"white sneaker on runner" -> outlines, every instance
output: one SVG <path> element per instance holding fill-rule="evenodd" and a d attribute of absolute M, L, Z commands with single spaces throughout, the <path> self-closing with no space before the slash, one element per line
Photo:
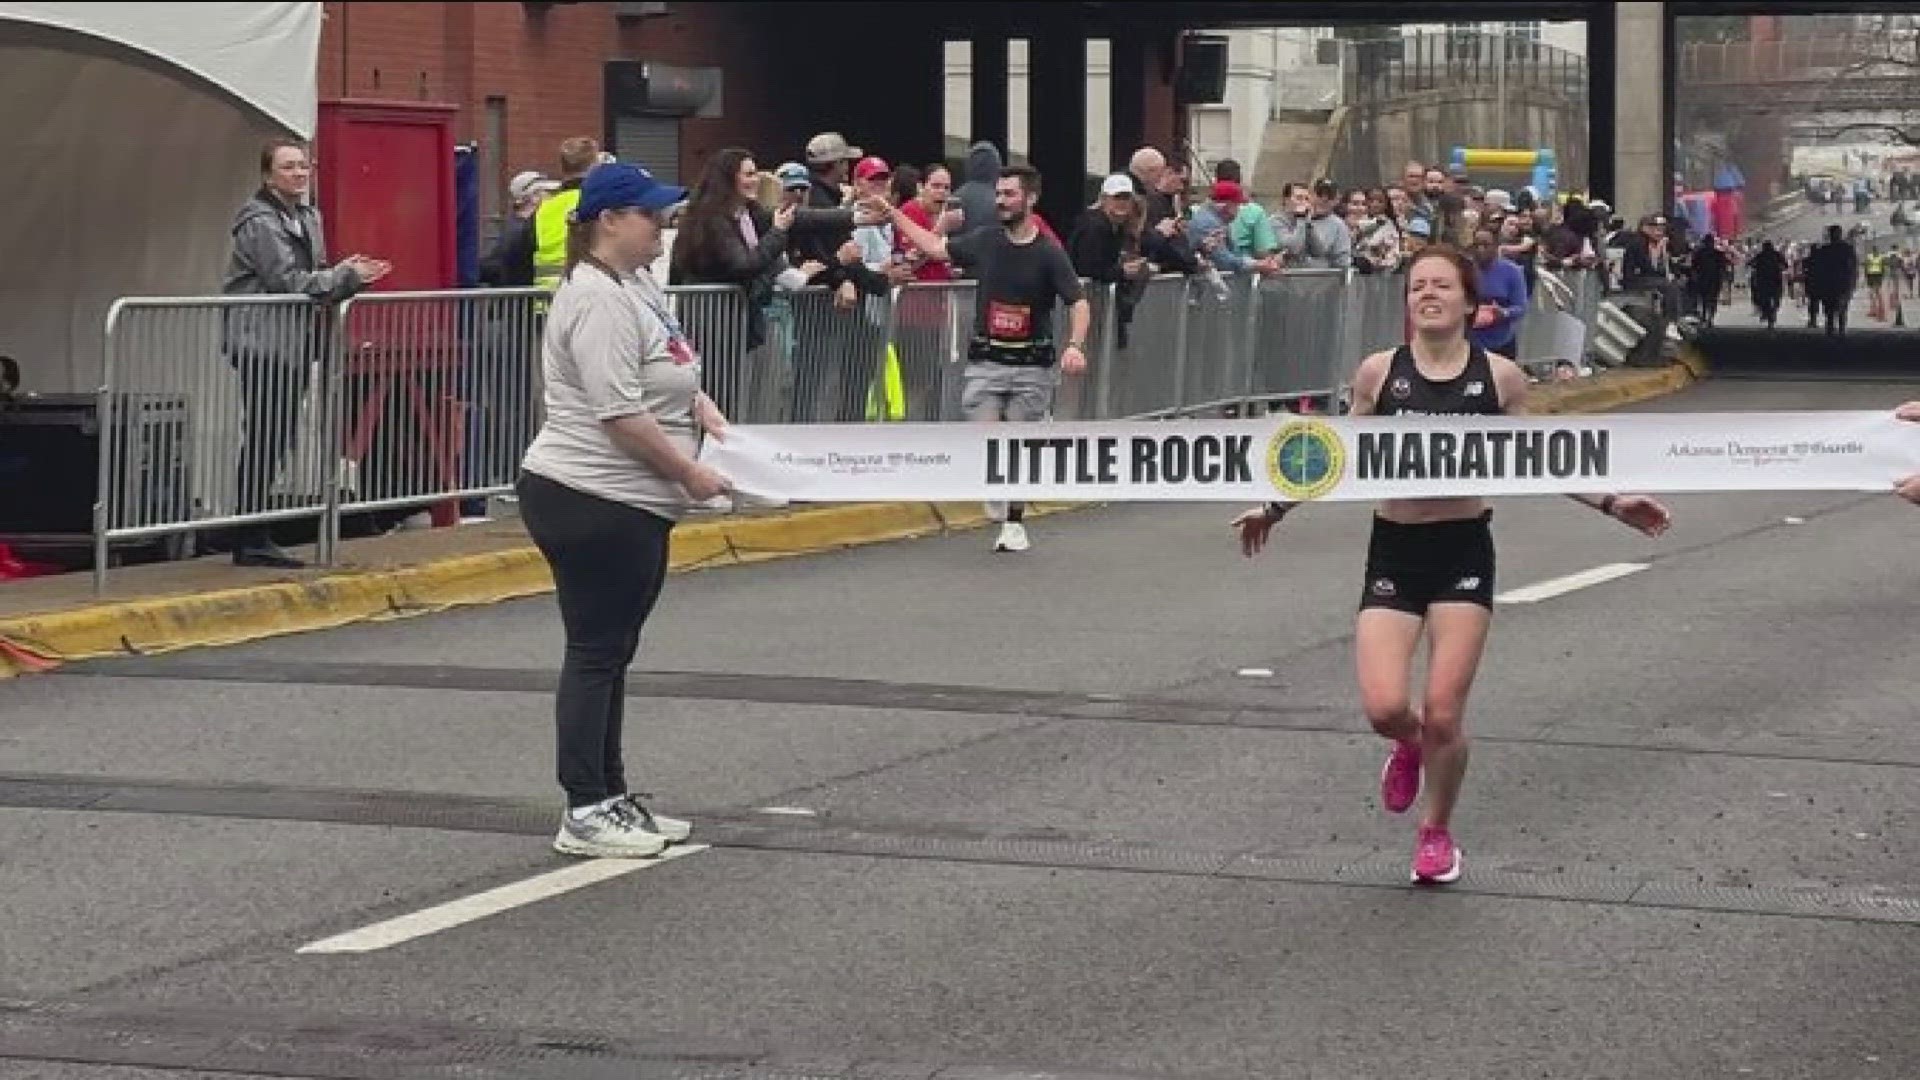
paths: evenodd
<path fill-rule="evenodd" d="M 561 826 L 553 842 L 554 849 L 562 854 L 600 858 L 649 858 L 660 854 L 668 845 L 663 836 L 643 829 L 636 814 L 621 800 L 609 800 L 579 812 L 569 811 L 564 814 Z"/>
<path fill-rule="evenodd" d="M 1002 525 L 994 545 L 994 552 L 1026 552 L 1030 547 L 1030 541 L 1022 523 L 1009 522 Z"/>
<path fill-rule="evenodd" d="M 990 520 L 996 522 L 1004 522 L 1009 512 L 1009 504 L 1005 501 L 990 501 L 983 504 L 985 513 Z"/>

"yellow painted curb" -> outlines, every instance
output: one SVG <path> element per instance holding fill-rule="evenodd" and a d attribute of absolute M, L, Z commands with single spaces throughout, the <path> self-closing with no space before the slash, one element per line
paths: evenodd
<path fill-rule="evenodd" d="M 1561 384 L 1537 390 L 1530 397 L 1530 411 L 1542 414 L 1571 414 L 1601 411 L 1673 393 L 1700 379 L 1693 366 L 1684 362 L 1657 369 L 1640 369 L 1606 373 L 1589 382 L 1577 384 Z"/>
<path fill-rule="evenodd" d="M 804 511 L 778 517 L 737 519 L 723 524 L 735 561 L 753 563 L 857 545 L 924 536 L 941 532 L 945 526 L 932 505 L 919 503 L 866 504 Z"/>
<path fill-rule="evenodd" d="M 414 568 L 329 576 L 306 582 L 282 583 L 206 593 L 117 602 L 27 616 L 0 622 L 0 638 L 11 647 L 0 655 L 0 676 L 20 673 L 29 666 L 15 651 L 52 664 L 117 655 L 162 653 L 188 647 L 239 643 L 272 635 L 333 627 L 355 622 L 417 614 L 466 603 L 482 603 L 529 595 L 552 588 L 544 561 L 531 547 L 444 560 Z"/>
<path fill-rule="evenodd" d="M 535 547 L 528 545 L 488 553 L 438 560 L 415 567 L 335 574 L 309 581 L 279 583 L 212 592 L 103 603 L 0 621 L 0 679 L 55 667 L 63 663 L 116 656 L 161 654 L 188 648 L 237 644 L 267 637 L 421 614 L 536 595 L 552 590 L 550 571 Z M 747 517 L 686 523 L 674 531 L 669 566 L 678 572 L 749 563 L 978 527 L 988 522 L 981 508 L 927 504 L 874 504 L 805 509 L 770 517 Z M 1029 509 L 1035 517 L 1072 507 L 1052 504 Z"/>

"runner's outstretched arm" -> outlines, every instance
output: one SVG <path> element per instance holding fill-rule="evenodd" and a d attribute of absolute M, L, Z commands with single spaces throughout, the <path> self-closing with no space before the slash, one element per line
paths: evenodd
<path fill-rule="evenodd" d="M 1665 532 L 1671 522 L 1671 515 L 1665 506 L 1650 497 L 1637 495 L 1574 493 L 1567 497 L 1650 536 L 1657 536 Z M 1508 358 L 1495 354 L 1489 356 L 1505 416 L 1526 416 L 1529 385 L 1524 369 Z"/>

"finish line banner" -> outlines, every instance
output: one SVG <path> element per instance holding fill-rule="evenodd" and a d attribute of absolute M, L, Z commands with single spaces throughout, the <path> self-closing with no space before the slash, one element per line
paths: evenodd
<path fill-rule="evenodd" d="M 729 476 L 742 496 L 778 501 L 843 502 L 1044 500 L 1051 501 L 1362 501 L 1414 498 L 1628 492 L 1844 490 L 1879 491 L 1920 470 L 1920 427 L 1883 412 L 1831 411 L 1784 413 L 1650 414 L 1522 417 L 1305 417 L 1278 415 L 1257 419 L 1010 424 L 884 424 L 735 426 L 722 441 L 706 440 L 700 459 Z"/>

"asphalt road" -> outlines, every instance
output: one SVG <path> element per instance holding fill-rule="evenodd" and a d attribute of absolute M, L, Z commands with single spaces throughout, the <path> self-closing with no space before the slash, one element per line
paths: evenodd
<path fill-rule="evenodd" d="M 95 1080 L 195 1077 L 1368 1077 L 1904 1077 L 1920 1073 L 1920 699 L 1912 649 L 1920 514 L 1884 496 L 1776 494 L 1677 498 L 1675 530 L 1650 543 L 1562 499 L 1508 500 L 1496 509 L 1502 590 L 1611 563 L 1645 562 L 1645 571 L 1535 604 L 1503 606 L 1468 724 L 1479 738 L 1458 826 L 1468 876 L 1446 892 L 1405 885 L 1413 822 L 1377 806 L 1380 750 L 1355 708 L 1349 639 L 1367 509 L 1317 506 L 1287 522 L 1280 546 L 1255 563 L 1237 557 L 1220 507 L 1119 507 L 1039 519 L 1027 557 L 993 556 L 980 533 L 674 578 L 648 635 L 629 704 L 629 762 L 665 808 L 692 816 L 708 849 L 367 952 L 302 954 L 301 947 L 576 865 L 554 855 L 549 695 L 560 639 L 549 599 L 17 680 L 0 691 L 0 1076 Z M 1650 406 L 1667 411 L 1891 407 L 1912 385 L 1715 383 Z"/>

